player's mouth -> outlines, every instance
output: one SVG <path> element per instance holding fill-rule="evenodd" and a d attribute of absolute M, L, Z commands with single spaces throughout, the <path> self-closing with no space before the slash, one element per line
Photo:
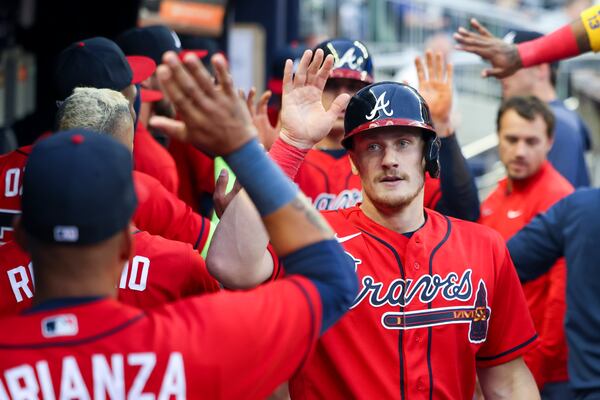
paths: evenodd
<path fill-rule="evenodd" d="M 379 182 L 388 185 L 394 185 L 405 180 L 403 177 L 395 175 L 391 175 L 389 176 L 384 176 L 379 179 Z"/>

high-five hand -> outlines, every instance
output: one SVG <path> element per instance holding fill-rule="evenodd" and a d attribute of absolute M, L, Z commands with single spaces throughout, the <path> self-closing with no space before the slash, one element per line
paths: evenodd
<path fill-rule="evenodd" d="M 323 62 L 324 54 L 322 50 L 318 49 L 313 56 L 312 50 L 305 51 L 300 61 L 296 74 L 293 76 L 293 64 L 291 60 L 287 60 L 284 69 L 281 120 L 282 128 L 280 136 L 286 142 L 299 148 L 311 148 L 328 134 L 337 118 L 345 109 L 350 99 L 349 94 L 341 94 L 333 102 L 329 110 L 325 110 L 322 104 L 322 95 L 326 82 L 333 67 L 333 56 L 328 55 Z"/>
<path fill-rule="evenodd" d="M 232 79 L 228 71 L 226 61 L 222 55 L 217 54 L 211 59 L 219 85 L 215 85 L 211 76 L 195 55 L 191 54 L 186 56 L 183 65 L 179 60 L 176 54 L 168 51 L 163 57 L 163 63 L 157 68 L 157 75 L 163 91 L 173 103 L 181 119 L 185 124 L 187 141 L 209 154 L 226 155 L 236 150 L 253 138 L 257 136 L 257 132 L 245 103 L 241 100 L 233 86 Z"/>

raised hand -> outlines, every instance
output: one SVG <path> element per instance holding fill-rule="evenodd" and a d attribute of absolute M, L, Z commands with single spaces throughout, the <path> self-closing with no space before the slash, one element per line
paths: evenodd
<path fill-rule="evenodd" d="M 219 84 L 215 85 L 211 76 L 195 55 L 191 54 L 186 56 L 183 65 L 174 52 L 167 52 L 163 57 L 163 63 L 157 68 L 157 77 L 164 93 L 172 102 L 185 125 L 185 132 L 186 140 L 208 154 L 226 155 L 234 151 L 255 137 L 257 133 L 245 103 L 239 98 L 233 86 L 232 79 L 228 71 L 226 61 L 222 55 L 216 54 L 211 59 Z"/>
<path fill-rule="evenodd" d="M 471 19 L 470 24 L 474 31 L 470 31 L 462 27 L 454 34 L 454 38 L 458 44 L 455 48 L 476 54 L 492 64 L 492 68 L 483 69 L 482 74 L 483 77 L 490 77 L 503 78 L 511 75 L 522 67 L 521 60 L 516 45 L 507 43 L 493 35 L 475 19 Z"/>
<path fill-rule="evenodd" d="M 268 114 L 268 103 L 272 93 L 269 91 L 264 92 L 259 99 L 257 104 L 254 103 L 254 99 L 256 95 L 256 90 L 253 86 L 249 92 L 247 98 L 241 90 L 240 92 L 240 96 L 246 103 L 254 124 L 258 131 L 259 138 L 265 149 L 269 150 L 279 133 L 280 129 L 280 124 L 278 123 L 275 127 L 271 125 Z"/>
<path fill-rule="evenodd" d="M 427 51 L 425 55 L 425 66 L 421 57 L 415 57 L 415 64 L 417 72 L 419 84 L 419 92 L 427 102 L 438 136 L 445 137 L 451 133 L 450 119 L 452 107 L 453 95 L 453 66 L 449 62 L 446 66 L 441 53 L 436 53 L 434 57 L 431 51 Z"/>
<path fill-rule="evenodd" d="M 333 67 L 334 58 L 329 54 L 323 62 L 324 52 L 319 48 L 314 55 L 311 50 L 305 51 L 300 61 L 296 74 L 292 77 L 293 64 L 291 60 L 287 59 L 284 70 L 282 101 L 282 107 L 280 116 L 282 126 L 280 137 L 286 142 L 299 148 L 311 148 L 328 134 L 337 118 L 345 109 L 350 99 L 349 94 L 341 94 L 333 102 L 328 111 L 324 109 L 321 98 L 326 82 Z"/>

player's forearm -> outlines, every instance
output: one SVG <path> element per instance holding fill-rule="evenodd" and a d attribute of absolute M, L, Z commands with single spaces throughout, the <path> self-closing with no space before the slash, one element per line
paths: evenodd
<path fill-rule="evenodd" d="M 266 248 L 269 240 L 267 232 L 256 209 L 250 200 L 246 192 L 242 190 L 235 197 L 225 211 L 215 231 L 206 259 L 206 264 L 210 273 L 227 288 L 236 289 L 243 289 L 253 287 L 260 284 L 269 278 L 273 270 L 273 262 Z"/>
<path fill-rule="evenodd" d="M 535 382 L 534 378 L 521 357 L 516 359 L 503 364 L 488 368 L 482 368 L 477 371 L 482 391 L 486 400 L 535 400 L 541 398 Z"/>
<path fill-rule="evenodd" d="M 477 190 L 473 176 L 465 158 L 462 153 L 456 138 L 454 134 L 442 139 L 442 145 L 440 151 L 440 161 L 441 167 L 440 176 L 442 196 L 439 205 L 436 209 L 441 212 L 454 217 L 472 221 L 476 221 L 479 217 L 479 200 Z"/>

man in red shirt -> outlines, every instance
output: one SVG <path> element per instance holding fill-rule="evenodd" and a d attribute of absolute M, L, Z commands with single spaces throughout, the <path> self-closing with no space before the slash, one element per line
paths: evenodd
<path fill-rule="evenodd" d="M 451 218 L 423 207 L 425 172 L 434 177 L 439 173 L 438 153 L 439 145 L 427 105 L 415 89 L 403 84 L 386 82 L 369 85 L 353 96 L 347 106 L 348 96 L 343 94 L 337 97 L 326 112 L 320 98 L 327 77 L 317 72 L 324 53 L 318 49 L 313 58 L 311 51 L 305 53 L 293 78 L 291 60 L 287 60 L 282 105 L 283 133 L 269 152 L 292 178 L 303 159 L 302 148 L 310 148 L 328 133 L 340 113 L 345 109 L 345 136 L 342 142 L 348 150 L 354 171 L 361 178 L 363 203 L 352 208 L 323 212 L 359 276 L 359 292 L 348 314 L 320 339 L 316 350 L 290 382 L 291 398 L 446 399 L 472 399 L 477 373 L 487 398 L 494 399 L 501 392 L 506 398 L 534 399 L 539 397 L 534 381 L 521 356 L 535 345 L 536 335 L 518 279 L 502 237 L 491 229 L 469 222 Z M 215 234 L 216 243 L 236 243 L 233 247 L 211 246 L 207 266 L 227 286 L 247 287 L 258 284 L 276 274 L 281 263 L 264 253 L 268 239 L 242 192 L 227 208 Z M 442 69 L 439 73 L 440 82 L 448 82 L 447 73 Z M 219 268 L 213 269 L 212 261 L 219 261 Z M 287 274 L 287 265 L 283 260 L 281 265 Z M 334 61 L 328 56 L 325 65 Z M 236 264 L 243 258 L 245 265 Z"/>
<path fill-rule="evenodd" d="M 135 243 L 135 253 L 125 266 L 119 284 L 119 299 L 128 304 L 143 308 L 152 307 L 196 294 L 215 292 L 219 290 L 219 283 L 208 274 L 204 261 L 198 252 L 194 250 L 190 244 L 165 239 L 133 228 Z M 118 92 L 107 89 L 79 88 L 60 105 L 58 116 L 58 126 L 62 129 L 84 128 L 94 130 L 104 129 L 106 134 L 113 137 L 130 149 L 132 145 L 133 122 L 129 109 L 129 102 Z M 0 314 L 12 314 L 30 305 L 34 292 L 34 279 L 29 257 L 12 241 L 0 247 L 0 286 L 5 289 L 0 291 Z M 21 200 L 21 193 L 14 197 Z M 20 203 L 14 206 L 20 210 Z"/>
<path fill-rule="evenodd" d="M 499 143 L 498 147 L 500 158 L 506 169 L 507 176 L 499 182 L 497 189 L 491 193 L 483 203 L 479 222 L 496 230 L 507 240 L 537 215 L 544 212 L 559 200 L 573 192 L 573 186 L 546 160 L 553 143 L 554 117 L 552 112 L 538 97 L 512 97 L 503 102 L 498 112 L 497 123 Z M 567 361 L 567 349 L 563 323 L 565 314 L 566 276 L 565 262 L 562 258 L 549 272 L 536 279 L 523 284 L 523 289 L 534 324 L 540 338 L 540 346 L 525 355 L 525 360 L 541 390 L 546 384 L 568 386 Z M 563 392 L 560 396 L 550 398 L 569 398 L 568 392 Z"/>
<path fill-rule="evenodd" d="M 223 57 L 213 58 L 222 88 L 214 87 L 211 80 L 186 71 L 174 56 L 157 72 L 170 87 L 166 90 L 186 112 L 183 118 L 193 127 L 194 144 L 225 157 L 263 216 L 277 252 L 285 261 L 291 275 L 254 291 L 218 294 L 186 299 L 147 313 L 115 301 L 116 284 L 133 250 L 129 224 L 136 202 L 131 173 L 131 153 L 111 138 L 94 132 L 63 131 L 41 142 L 32 151 L 24 177 L 22 217 L 15 222 L 16 241 L 29 250 L 38 282 L 34 306 L 19 316 L 0 319 L 0 398 L 187 398 L 256 399 L 263 398 L 300 367 L 315 344 L 317 337 L 341 317 L 356 293 L 356 277 L 330 229 L 299 192 L 261 151 L 250 119 L 232 88 Z M 182 96 L 181 81 L 204 88 L 202 105 Z M 216 114 L 219 118 L 210 127 L 196 123 Z M 259 191 L 266 180 L 275 194 L 268 195 Z M 199 68 L 197 63 L 187 68 Z"/>

